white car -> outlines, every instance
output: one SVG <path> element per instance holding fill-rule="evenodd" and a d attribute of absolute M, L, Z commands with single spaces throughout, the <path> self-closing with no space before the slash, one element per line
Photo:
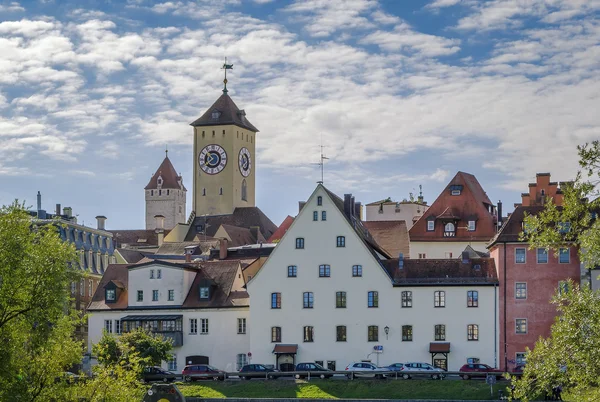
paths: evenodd
<path fill-rule="evenodd" d="M 445 376 L 444 370 L 433 366 L 431 364 L 418 362 L 406 362 L 402 367 L 400 372 L 404 379 L 409 379 L 415 376 L 429 376 L 433 379 L 443 379 Z"/>
<path fill-rule="evenodd" d="M 390 370 L 385 368 L 381 368 L 371 363 L 367 362 L 355 362 L 348 365 L 344 370 L 352 372 L 347 374 L 348 378 L 356 377 L 377 378 L 383 379 L 387 376 L 384 374 Z"/>

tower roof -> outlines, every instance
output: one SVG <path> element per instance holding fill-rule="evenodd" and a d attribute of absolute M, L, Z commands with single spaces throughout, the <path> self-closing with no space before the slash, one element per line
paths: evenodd
<path fill-rule="evenodd" d="M 178 175 L 167 155 L 156 172 L 154 174 L 145 188 L 145 190 L 152 189 L 158 189 L 158 181 L 159 175 L 163 180 L 161 188 L 164 189 L 180 189 L 184 191 L 187 191 L 182 182 L 182 177 Z M 178 183 L 181 182 L 181 185 Z"/>
<path fill-rule="evenodd" d="M 224 92 L 211 107 L 198 119 L 191 123 L 191 126 L 205 126 L 228 125 L 235 125 L 249 130 L 253 132 L 258 132 L 259 130 L 255 127 L 246 119 L 244 110 L 240 110 L 230 97 Z M 213 112 L 217 112 L 214 115 Z"/>

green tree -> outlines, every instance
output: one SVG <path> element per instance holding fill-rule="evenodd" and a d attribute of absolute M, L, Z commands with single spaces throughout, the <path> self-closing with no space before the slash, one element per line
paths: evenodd
<path fill-rule="evenodd" d="M 579 401 L 600 401 L 600 319 L 600 293 L 594 292 L 586 287 L 580 289 L 578 285 L 569 280 L 568 290 L 557 293 L 551 302 L 556 305 L 559 314 L 551 329 L 551 336 L 546 339 L 540 338 L 527 358 L 527 364 L 521 379 L 514 380 L 515 390 L 514 397 L 527 401 L 550 395 L 555 387 L 561 386 L 564 394 L 568 395 L 568 400 Z"/>
<path fill-rule="evenodd" d="M 126 367 L 131 366 L 132 370 L 139 370 L 139 375 L 144 367 L 161 365 L 163 361 L 169 361 L 171 358 L 170 352 L 172 348 L 172 343 L 170 339 L 166 339 L 161 335 L 154 334 L 140 328 L 136 330 L 122 334 L 118 339 L 114 336 L 105 332 L 99 342 L 93 345 L 93 353 L 97 358 L 99 363 L 107 367 L 113 367 L 118 365 Z M 132 365 L 132 357 L 136 363 Z"/>
<path fill-rule="evenodd" d="M 61 381 L 57 381 L 65 370 L 81 359 L 82 345 L 71 338 L 78 319 L 70 313 L 68 288 L 71 281 L 78 280 L 77 272 L 69 267 L 75 256 L 73 247 L 61 240 L 54 225 L 36 225 L 22 206 L 16 202 L 11 205 L 0 208 L 0 400 L 21 401 L 47 400 L 61 385 Z"/>
<path fill-rule="evenodd" d="M 600 217 L 600 200 L 598 188 L 600 181 L 600 140 L 578 147 L 578 151 L 582 170 L 578 173 L 575 181 L 561 187 L 564 194 L 563 206 L 558 208 L 552 200 L 546 203 L 545 208 L 540 214 L 527 216 L 525 222 L 525 228 L 522 238 L 528 241 L 532 248 L 540 247 L 556 251 L 560 248 L 574 245 L 578 247 L 581 260 L 587 268 L 593 268 L 600 265 L 600 219 L 595 219 L 596 216 Z"/>

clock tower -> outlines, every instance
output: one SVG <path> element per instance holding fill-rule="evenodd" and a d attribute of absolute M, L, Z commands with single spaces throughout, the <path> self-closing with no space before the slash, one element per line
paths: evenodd
<path fill-rule="evenodd" d="M 211 107 L 199 118 L 191 124 L 194 131 L 194 157 L 193 204 L 192 209 L 197 217 L 204 215 L 221 215 L 232 214 L 236 207 L 255 207 L 255 149 L 257 129 L 247 119 L 244 110 L 240 110 L 229 96 L 227 91 L 225 78 L 225 86 L 223 93 Z M 231 65 L 224 64 L 224 69 L 230 69 Z"/>

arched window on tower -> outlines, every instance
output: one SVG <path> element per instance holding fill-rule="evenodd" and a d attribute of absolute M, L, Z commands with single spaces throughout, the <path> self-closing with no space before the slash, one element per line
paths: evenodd
<path fill-rule="evenodd" d="M 241 193 L 241 198 L 243 201 L 247 201 L 247 184 L 245 179 L 244 178 L 242 182 Z"/>

